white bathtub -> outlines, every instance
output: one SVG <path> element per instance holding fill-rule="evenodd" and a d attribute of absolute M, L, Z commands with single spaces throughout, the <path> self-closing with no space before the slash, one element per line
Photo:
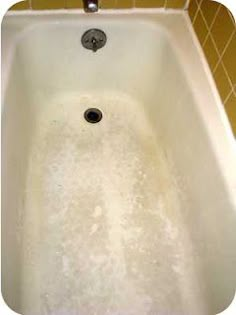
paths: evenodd
<path fill-rule="evenodd" d="M 2 253 L 2 293 L 9 308 L 26 315 L 214 315 L 224 310 L 231 302 L 235 292 L 236 282 L 236 155 L 235 142 L 208 67 L 192 29 L 186 12 L 157 10 L 101 11 L 97 14 L 85 14 L 80 11 L 62 11 L 52 12 L 15 12 L 6 14 L 2 26 L 3 43 L 2 120 Z M 107 34 L 107 45 L 95 53 L 82 47 L 81 35 L 90 28 L 99 28 Z M 103 113 L 103 118 L 98 124 L 90 124 L 83 119 L 84 111 L 91 107 L 99 108 Z"/>

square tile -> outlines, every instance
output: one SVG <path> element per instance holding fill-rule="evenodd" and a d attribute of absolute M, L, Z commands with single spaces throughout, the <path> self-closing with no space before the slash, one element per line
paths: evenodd
<path fill-rule="evenodd" d="M 99 3 L 99 7 L 103 8 L 104 9 L 109 9 L 116 8 L 116 0 L 100 0 Z"/>
<path fill-rule="evenodd" d="M 201 10 L 207 22 L 207 23 L 209 27 L 212 23 L 214 18 L 215 18 L 217 11 L 221 5 L 217 2 L 210 0 L 203 0 L 201 4 Z"/>
<path fill-rule="evenodd" d="M 191 21 L 193 21 L 197 12 L 198 6 L 197 0 L 191 0 L 190 3 L 188 11 Z"/>
<path fill-rule="evenodd" d="M 216 70 L 214 74 L 214 78 L 218 89 L 221 97 L 222 101 L 223 102 L 229 94 L 232 89 L 232 86 L 231 86 L 226 74 L 226 73 L 221 63 L 220 63 Z"/>
<path fill-rule="evenodd" d="M 201 44 L 203 43 L 208 33 L 208 30 L 204 20 L 201 14 L 197 14 L 197 15 L 196 19 L 194 23 L 194 28 L 199 40 Z"/>
<path fill-rule="evenodd" d="M 165 0 L 134 0 L 135 4 L 135 7 L 142 8 L 149 8 L 164 7 Z"/>
<path fill-rule="evenodd" d="M 184 8 L 186 4 L 186 0 L 167 0 L 166 4 L 166 8 L 179 8 L 177 9 L 182 8 L 182 9 Z"/>
<path fill-rule="evenodd" d="M 32 9 L 38 10 L 53 9 L 61 9 L 65 7 L 65 1 L 63 0 L 31 0 L 32 2 Z"/>
<path fill-rule="evenodd" d="M 223 6 L 221 6 L 220 10 L 217 16 L 215 21 L 212 26 L 211 31 L 212 35 L 215 40 L 218 49 L 220 53 L 224 50 L 224 48 L 230 37 L 235 28 L 235 25 L 230 17 L 227 9 Z"/>
<path fill-rule="evenodd" d="M 132 8 L 134 3 L 134 1 L 132 0 L 117 0 L 116 7 L 119 8 Z"/>
<path fill-rule="evenodd" d="M 214 44 L 212 40 L 211 36 L 209 36 L 205 44 L 204 45 L 203 49 L 208 62 L 211 69 L 213 71 L 219 59 L 219 57 Z"/>
<path fill-rule="evenodd" d="M 233 130 L 235 136 L 236 138 L 236 97 L 233 92 L 225 105 L 225 109 L 227 114 Z"/>
<path fill-rule="evenodd" d="M 82 8 L 84 7 L 83 2 L 82 0 L 65 0 L 65 8 L 69 9 L 78 8 Z"/>
<path fill-rule="evenodd" d="M 29 4 L 28 0 L 24 1 L 21 1 L 15 4 L 8 9 L 10 10 L 25 10 L 29 9 Z"/>
<path fill-rule="evenodd" d="M 223 56 L 223 62 L 227 70 L 227 72 L 233 84 L 236 84 L 236 33 L 234 33 L 234 35 L 231 40 Z"/>

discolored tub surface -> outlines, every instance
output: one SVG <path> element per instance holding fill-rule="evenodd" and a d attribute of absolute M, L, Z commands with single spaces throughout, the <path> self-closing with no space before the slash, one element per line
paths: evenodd
<path fill-rule="evenodd" d="M 174 177 L 165 153 L 158 142 L 142 107 L 137 101 L 125 95 L 106 93 L 102 96 L 98 93 L 90 96 L 72 95 L 61 95 L 41 106 L 37 115 L 36 126 L 30 151 L 24 197 L 24 209 L 20 210 L 23 220 L 23 244 L 28 244 L 23 249 L 23 286 L 25 293 L 24 306 L 30 309 L 29 291 L 32 287 L 40 293 L 40 301 L 43 312 L 54 314 L 60 309 L 82 314 L 151 314 L 163 309 L 170 311 L 175 307 L 180 313 L 189 308 L 187 304 L 195 305 L 196 301 L 202 303 L 198 282 L 198 271 L 195 266 L 192 246 L 181 214 L 182 198 L 186 198 Z M 83 118 L 84 104 L 91 106 L 99 104 L 104 114 L 103 120 L 97 125 L 88 124 Z M 188 302 L 182 297 L 187 289 Z M 189 293 L 195 291 L 194 300 Z"/>

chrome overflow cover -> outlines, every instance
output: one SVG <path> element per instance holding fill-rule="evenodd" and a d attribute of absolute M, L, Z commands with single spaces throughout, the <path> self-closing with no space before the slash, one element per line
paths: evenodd
<path fill-rule="evenodd" d="M 91 50 L 94 52 L 103 47 L 106 43 L 107 39 L 106 35 L 102 30 L 96 29 L 90 29 L 84 33 L 81 39 L 82 44 L 84 48 Z"/>

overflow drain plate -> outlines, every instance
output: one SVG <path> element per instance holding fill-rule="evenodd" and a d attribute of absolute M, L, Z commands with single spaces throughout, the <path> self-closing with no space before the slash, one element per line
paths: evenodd
<path fill-rule="evenodd" d="M 84 48 L 91 50 L 94 52 L 103 47 L 106 43 L 107 39 L 106 35 L 102 30 L 96 29 L 90 29 L 84 33 L 81 39 L 82 44 Z"/>

